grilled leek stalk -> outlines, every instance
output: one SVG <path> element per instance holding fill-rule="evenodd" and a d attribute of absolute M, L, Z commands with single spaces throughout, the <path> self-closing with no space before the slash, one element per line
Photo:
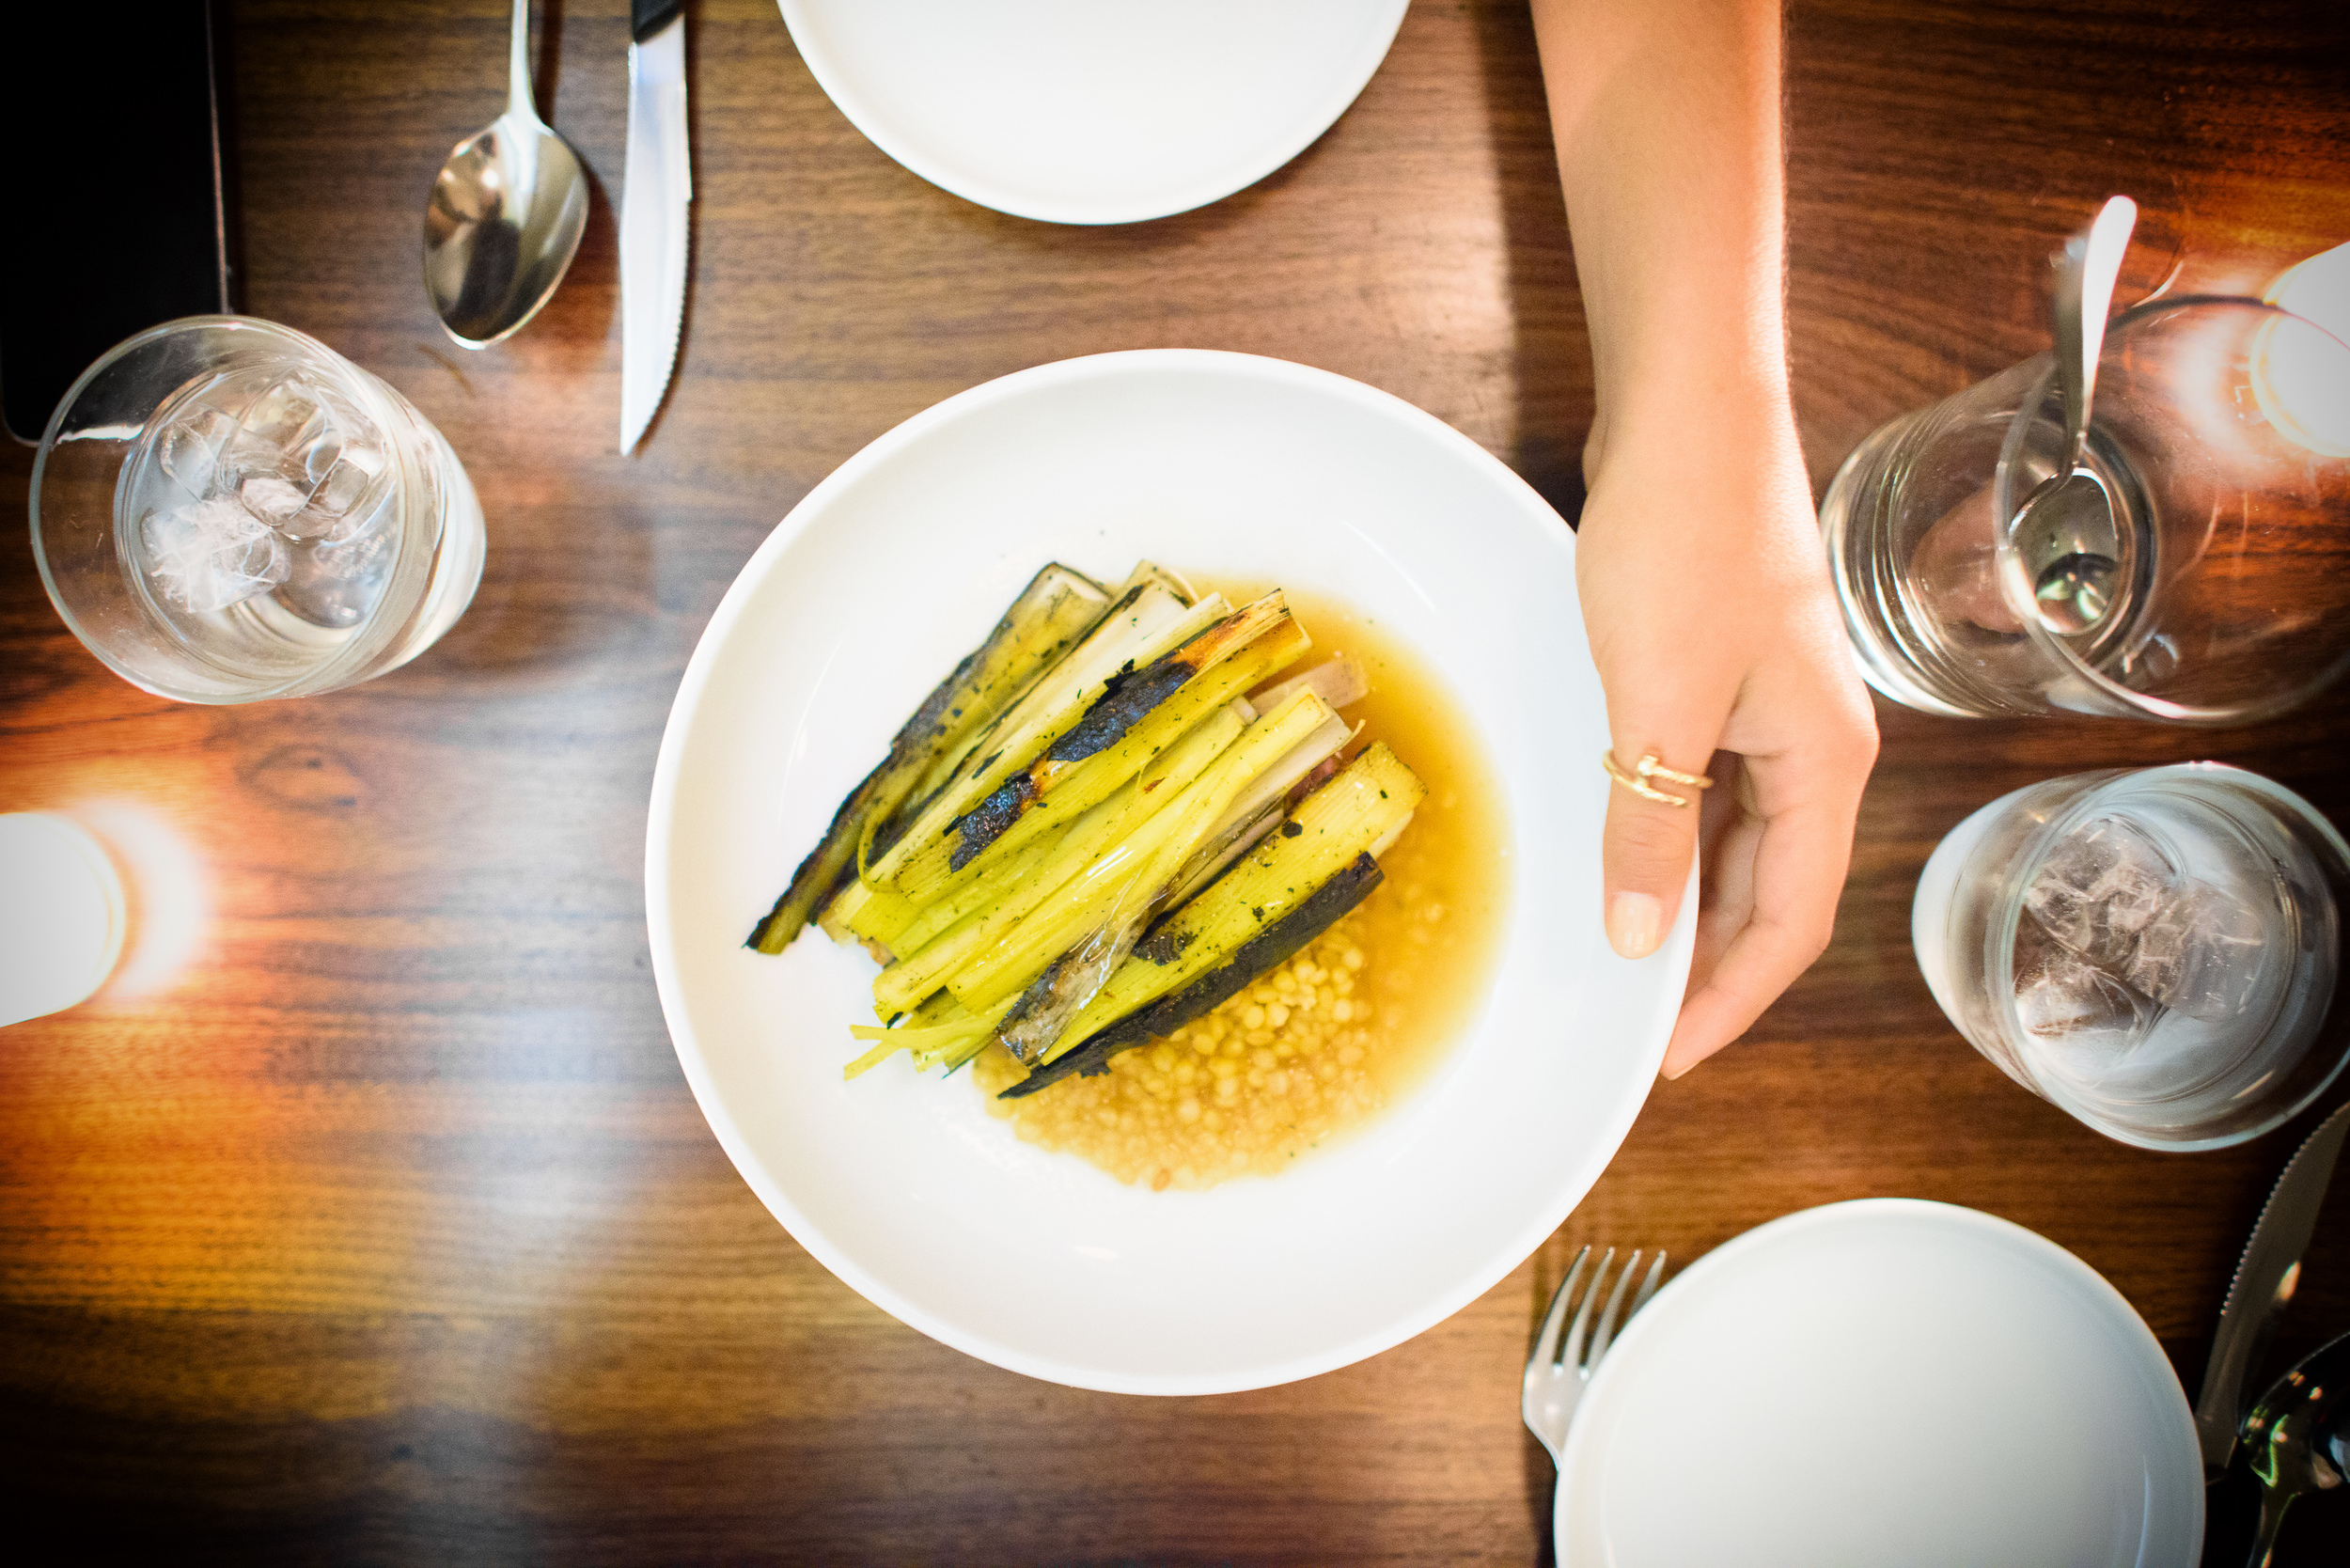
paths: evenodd
<path fill-rule="evenodd" d="M 1148 776 L 1132 781 L 1080 817 L 1058 842 L 995 902 L 967 914 L 931 942 L 900 957 L 874 981 L 875 1011 L 884 1018 L 922 1001 L 994 945 L 1004 941 L 1076 881 L 1129 862 L 1132 836 L 1238 742 L 1244 728 L 1230 712 L 1221 712 L 1171 749 Z"/>
<path fill-rule="evenodd" d="M 753 929 L 745 945 L 769 955 L 782 950 L 850 870 L 858 844 L 880 823 L 900 810 L 942 753 L 951 753 L 1020 698 L 1040 678 L 1058 665 L 1109 606 L 1109 595 L 1090 579 L 1055 562 L 1039 572 L 983 644 L 960 663 L 898 731 L 883 762 L 843 801 L 822 840 L 799 866 L 774 907 Z"/>
<path fill-rule="evenodd" d="M 1055 961 L 1098 928 L 1148 907 L 1177 876 L 1240 793 L 1265 769 L 1332 716 L 1317 698 L 1305 693 L 1255 723 L 1174 799 L 1136 825 L 1110 850 L 1068 880 L 1057 896 L 1011 924 L 944 980 L 966 1008 L 980 1010 L 1027 988 Z"/>
<path fill-rule="evenodd" d="M 1291 676 L 1311 643 L 1277 591 L 1236 610 L 1146 562 L 1114 593 L 1058 566 L 1042 572 L 998 628 L 901 729 L 884 764 L 853 793 L 752 942 L 777 951 L 815 912 L 837 941 L 862 941 L 885 964 L 872 988 L 878 1026 L 852 1029 L 869 1047 L 847 1070 L 854 1077 L 902 1047 L 919 1067 L 958 1068 L 994 1040 L 1031 1065 L 1031 1075 L 1009 1093 L 1028 1094 L 1071 1073 L 1098 1072 L 1116 1051 L 1164 1033 L 1217 1005 L 1351 910 L 1380 881 L 1377 864 L 1426 792 L 1384 744 L 1340 765 L 1353 730 L 1332 709 L 1364 695 L 1360 668 L 1343 658 Z"/>
<path fill-rule="evenodd" d="M 926 1070 L 943 1060 L 950 1062 L 949 1071 L 977 1055 L 1010 1010 L 1010 1002 L 976 1015 L 966 1011 L 948 992 L 941 991 L 921 1008 L 890 1028 L 854 1025 L 850 1031 L 854 1039 L 872 1043 L 871 1047 L 844 1070 L 844 1078 L 854 1078 L 901 1049 L 908 1049 L 918 1070 Z"/>
<path fill-rule="evenodd" d="M 1145 585 L 1155 584 L 1168 591 L 1183 608 L 1190 609 L 1198 598 L 1188 583 L 1176 574 L 1147 561 L 1139 562 L 1127 580 L 1106 594 L 1107 603 L 1121 603 Z M 912 798 L 924 804 L 952 776 L 972 753 L 977 744 L 977 738 L 959 748 L 944 751 L 926 775 Z M 897 826 L 909 825 L 901 820 Z"/>
<path fill-rule="evenodd" d="M 1134 884 L 1143 897 L 1122 896 L 1104 923 L 1051 963 L 1027 990 L 998 1033 L 998 1040 L 1021 1060 L 1032 1064 L 1063 1035 L 1074 1015 L 1120 966 L 1151 921 L 1209 882 L 1276 823 L 1278 802 L 1307 773 L 1340 748 L 1351 736 L 1346 722 L 1331 714 L 1251 778 L 1204 832 L 1184 831 L 1167 858 L 1188 843 L 1191 852 L 1169 875 L 1165 859 Z M 1303 696 L 1269 709 L 1268 719 L 1294 714 L 1284 732 L 1268 740 L 1265 753 L 1312 720 L 1319 699 Z"/>
<path fill-rule="evenodd" d="M 1189 985 L 1100 1029 L 1005 1090 L 998 1098 L 1024 1098 L 1069 1076 L 1106 1073 L 1110 1056 L 1166 1035 L 1210 1011 L 1283 963 L 1347 914 L 1382 882 L 1384 875 L 1369 853 L 1362 853 L 1324 882 L 1308 899 L 1243 944 L 1226 963 Z"/>
<path fill-rule="evenodd" d="M 1246 855 L 1157 925 L 1045 1053 L 1045 1067 L 1006 1094 L 1030 1093 L 1072 1071 L 1095 1070 L 1116 1050 L 1157 1037 L 1206 1011 L 1292 953 L 1356 903 L 1378 884 L 1373 850 L 1390 842 L 1426 794 L 1420 782 L 1384 744 L 1374 744 L 1303 801 Z M 1083 1052 L 1092 1068 L 1054 1068 Z M 1340 892 L 1324 894 L 1336 879 Z"/>
<path fill-rule="evenodd" d="M 1113 679 L 1086 717 L 1037 760 L 947 826 L 946 832 L 914 848 L 888 886 L 919 903 L 943 896 L 960 872 L 978 871 L 992 854 L 1015 852 L 1030 834 L 1046 830 L 1105 798 L 1204 716 L 1296 661 L 1311 644 L 1277 593 L 1238 611 L 1145 668 Z"/>
<path fill-rule="evenodd" d="M 1082 721 L 1114 679 L 1130 668 L 1144 666 L 1224 619 L 1230 610 L 1218 594 L 1186 608 L 1165 588 L 1151 582 L 1116 603 L 1087 636 L 1008 710 L 998 714 L 968 758 L 925 804 L 904 833 L 859 867 L 862 879 L 878 886 L 892 886 L 916 850 L 944 833 L 949 824 L 1031 763 Z"/>

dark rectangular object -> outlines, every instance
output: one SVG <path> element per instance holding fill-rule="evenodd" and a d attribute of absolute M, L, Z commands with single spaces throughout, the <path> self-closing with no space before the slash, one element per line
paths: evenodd
<path fill-rule="evenodd" d="M 84 369 L 114 344 L 163 321 L 231 309 L 228 214 L 231 196 L 221 115 L 221 56 L 208 0 L 166 0 L 128 8 L 84 4 L 23 8 L 9 22 L 8 59 L 21 86 L 0 97 L 0 143 L 10 150 L 13 214 L 0 296 L 0 409 L 10 435 L 36 442 L 59 400 Z"/>

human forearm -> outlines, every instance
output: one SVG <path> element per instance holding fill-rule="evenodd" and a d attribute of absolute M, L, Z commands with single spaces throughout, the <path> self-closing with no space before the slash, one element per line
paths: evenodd
<path fill-rule="evenodd" d="M 1534 11 L 1594 366 L 1597 416 L 1585 458 L 1592 477 L 1610 445 L 1667 440 L 1700 409 L 1786 425 L 1782 278 L 1783 185 L 1779 91 L 1779 11 L 1775 0 L 1534 0 Z"/>
<path fill-rule="evenodd" d="M 1718 783 L 1694 809 L 1695 780 L 1680 798 L 1611 787 L 1603 839 L 1604 920 L 1616 951 L 1634 961 L 1656 952 L 1679 910 L 1701 820 L 1709 827 L 1690 986 L 1663 1063 L 1675 1075 L 1743 1031 L 1827 944 L 1875 738 L 1827 580 L 1788 394 L 1784 326 L 1778 14 L 1776 0 L 1534 0 L 1593 364 L 1597 411 L 1584 454 L 1589 491 L 1576 542 L 1578 593 L 1620 771 L 1649 758 L 1681 775 L 1714 774 Z"/>

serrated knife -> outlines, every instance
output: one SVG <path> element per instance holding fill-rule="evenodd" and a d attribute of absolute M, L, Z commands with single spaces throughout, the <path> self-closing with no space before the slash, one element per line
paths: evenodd
<path fill-rule="evenodd" d="M 2226 1298 L 2194 1416 L 2208 1482 L 2224 1474 L 2233 1452 L 2244 1413 L 2243 1386 L 2298 1281 L 2300 1261 L 2314 1230 L 2345 1135 L 2350 1135 L 2350 1104 L 2343 1105 L 2311 1134 L 2286 1166 L 2259 1216 Z"/>
<path fill-rule="evenodd" d="M 682 0 L 632 0 L 629 118 L 619 242 L 622 308 L 622 385 L 619 452 L 633 451 L 657 411 L 671 377 L 679 344 L 688 261 L 688 210 L 692 195 L 687 120 L 684 32 Z"/>

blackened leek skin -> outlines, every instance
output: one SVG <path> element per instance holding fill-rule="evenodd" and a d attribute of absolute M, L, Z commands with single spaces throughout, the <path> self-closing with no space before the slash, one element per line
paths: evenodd
<path fill-rule="evenodd" d="M 1291 621 L 1284 599 L 1276 591 L 1208 627 L 1178 648 L 1139 668 L 1130 667 L 1112 675 L 1080 719 L 1056 740 L 1040 760 L 1006 782 L 949 825 L 948 870 L 959 871 L 997 839 L 1074 767 L 1113 746 L 1189 682 L 1276 628 Z"/>
<path fill-rule="evenodd" d="M 1225 618 L 1230 609 L 1217 594 L 1186 608 L 1158 584 L 1149 582 L 1114 604 L 1088 634 L 979 735 L 886 851 L 862 859 L 857 873 L 867 884 L 899 891 L 907 866 L 927 845 L 943 841 L 951 823 L 1042 755 L 1061 734 L 1077 723 L 1111 677 L 1153 660 Z"/>
<path fill-rule="evenodd" d="M 1093 1075 L 1107 1072 L 1111 1056 L 1159 1038 L 1209 1012 L 1281 964 L 1358 905 L 1383 881 L 1383 874 L 1370 854 L 1364 852 L 1334 874 L 1302 902 L 1239 949 L 1231 959 L 1186 987 L 1097 1031 L 1092 1037 L 999 1094 L 1000 1099 L 1025 1098 L 1072 1074 Z M 1148 939 L 1136 950 L 1137 957 L 1152 957 Z"/>
<path fill-rule="evenodd" d="M 1004 855 L 1019 854 L 1039 836 L 1051 833 L 1113 793 L 1171 748 L 1183 745 L 1216 710 L 1295 660 L 1311 643 L 1293 619 L 1284 620 L 1185 682 L 1113 744 L 1059 776 L 1060 764 L 1045 764 L 1054 774 L 1034 794 L 1020 791 L 1027 802 L 1014 821 L 957 871 L 948 862 L 960 836 L 951 829 L 904 862 L 893 890 L 921 905 L 948 896 Z M 1030 785 L 1040 776 L 1031 770 Z"/>
<path fill-rule="evenodd" d="M 949 827 L 956 841 L 948 861 L 949 870 L 959 871 L 1017 821 L 1041 794 L 1039 777 L 1048 767 L 1062 766 L 1092 757 L 1122 737 L 1132 727 L 1197 672 L 1179 653 L 1164 657 L 1146 668 L 1111 677 L 1102 695 L 1078 724 L 1048 748 L 1041 764 L 1018 775 Z"/>
<path fill-rule="evenodd" d="M 755 925 L 744 945 L 762 953 L 778 954 L 852 875 L 866 824 L 896 815 L 937 760 L 1009 708 L 1083 638 L 1108 609 L 1108 594 L 1087 577 L 1055 562 L 1034 576 L 982 645 L 962 660 L 898 730 L 882 763 L 845 798 L 817 847 L 804 859 L 772 910 Z"/>

